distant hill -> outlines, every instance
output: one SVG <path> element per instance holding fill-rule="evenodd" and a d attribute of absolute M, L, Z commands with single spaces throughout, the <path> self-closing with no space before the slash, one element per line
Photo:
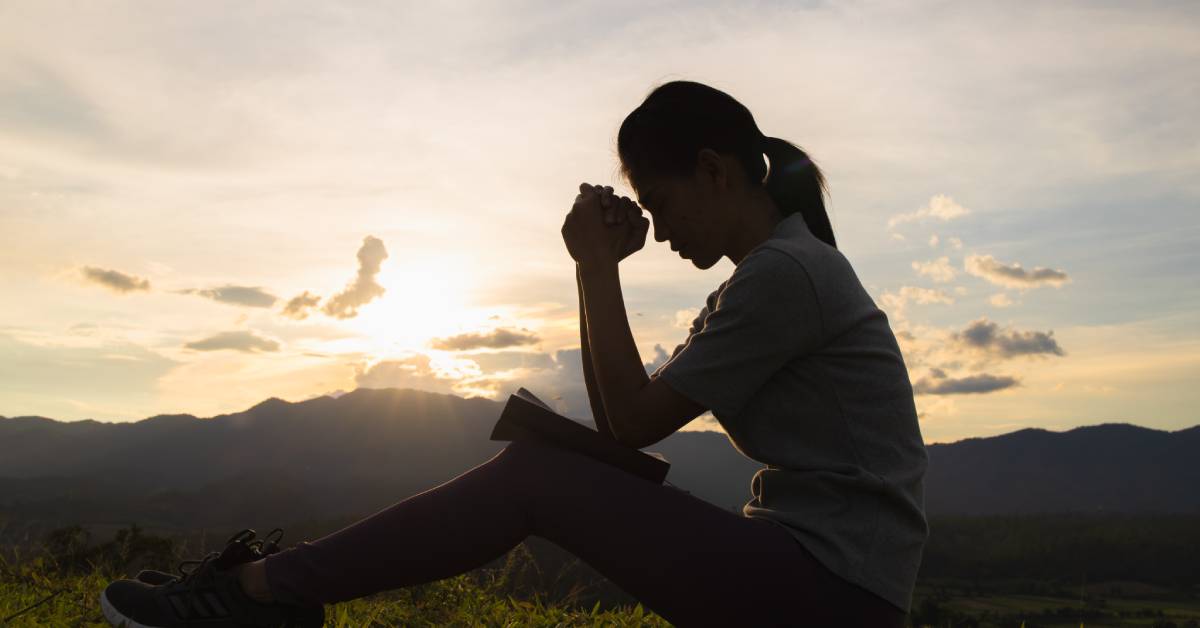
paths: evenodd
<path fill-rule="evenodd" d="M 160 415 L 132 423 L 63 422 L 37 417 L 0 418 L 0 515 L 21 519 L 103 522 L 133 521 L 166 527 L 228 526 L 247 521 L 297 521 L 371 511 L 440 484 L 489 459 L 506 443 L 487 440 L 503 403 L 404 389 L 359 389 L 336 398 L 322 397 L 295 404 L 272 398 L 243 412 L 202 419 L 187 415 Z M 737 453 L 722 433 L 683 431 L 647 449 L 664 453 L 674 465 L 667 480 L 711 502 L 738 509 L 748 498 L 750 476 L 762 465 Z"/>
<path fill-rule="evenodd" d="M 939 514 L 1019 514 L 1065 512 L 1086 513 L 1200 513 L 1200 425 L 1173 433 L 1125 424 L 1104 424 L 1057 432 L 1030 428 L 990 438 L 973 438 L 949 444 L 936 444 L 926 447 L 930 457 L 926 501 L 928 512 Z"/>
<path fill-rule="evenodd" d="M 272 398 L 242 412 L 203 419 L 187 415 L 160 415 L 133 423 L 63 422 L 37 417 L 0 418 L 0 516 L 15 520 L 125 522 L 183 528 L 238 525 L 246 521 L 295 521 L 367 513 L 446 481 L 493 456 L 505 444 L 486 439 L 503 405 L 497 402 L 403 389 L 361 389 L 336 397 L 322 397 L 295 404 Z M 931 446 L 926 503 L 931 514 L 1010 514 L 1044 512 L 1200 512 L 1200 427 L 1171 433 L 1126 425 L 1100 425 L 1059 433 L 1035 430 Z M 646 449 L 663 453 L 673 462 L 669 481 L 719 506 L 738 511 L 749 498 L 751 475 L 762 465 L 739 454 L 722 433 L 682 431 Z"/>

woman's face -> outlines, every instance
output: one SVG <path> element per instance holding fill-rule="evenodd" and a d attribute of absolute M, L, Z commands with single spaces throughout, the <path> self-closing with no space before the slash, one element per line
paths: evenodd
<path fill-rule="evenodd" d="M 639 203 L 651 216 L 655 240 L 659 242 L 669 242 L 671 249 L 700 269 L 712 268 L 725 254 L 724 247 L 727 230 L 723 208 L 717 201 L 713 190 L 699 174 L 694 177 L 659 177 L 642 182 L 636 188 Z"/>

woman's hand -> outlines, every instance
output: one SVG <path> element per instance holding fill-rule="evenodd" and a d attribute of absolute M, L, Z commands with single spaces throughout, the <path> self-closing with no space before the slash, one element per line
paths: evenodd
<path fill-rule="evenodd" d="M 564 241 L 572 258 L 581 263 L 616 263 L 644 247 L 650 224 L 649 220 L 642 216 L 642 210 L 636 203 L 626 197 L 613 198 L 611 187 L 583 183 L 562 228 Z"/>

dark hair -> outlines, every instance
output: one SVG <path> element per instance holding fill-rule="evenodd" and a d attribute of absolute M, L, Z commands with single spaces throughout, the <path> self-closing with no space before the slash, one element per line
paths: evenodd
<path fill-rule="evenodd" d="M 658 86 L 622 121 L 617 140 L 622 175 L 636 188 L 639 181 L 662 176 L 687 176 L 694 172 L 698 152 L 704 148 L 735 156 L 744 169 L 749 181 L 764 186 L 784 216 L 799 212 L 815 237 L 836 248 L 836 243 L 825 207 L 826 186 L 824 178 L 818 167 L 802 149 L 782 139 L 764 136 L 757 126 L 749 110 L 727 93 L 700 83 L 689 81 L 673 81 Z M 764 153 L 770 161 L 769 172 L 763 157 Z"/>

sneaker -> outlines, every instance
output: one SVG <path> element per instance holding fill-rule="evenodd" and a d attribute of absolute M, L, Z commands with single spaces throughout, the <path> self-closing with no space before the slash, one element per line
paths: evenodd
<path fill-rule="evenodd" d="M 137 580 L 122 579 L 110 583 L 100 596 L 101 610 L 111 625 L 126 628 L 205 628 L 262 627 L 317 628 L 324 624 L 323 605 L 303 606 L 280 603 L 263 603 L 252 599 L 243 590 L 233 567 L 254 559 L 259 552 L 248 543 L 254 532 L 245 530 L 232 538 L 223 551 L 211 553 L 198 561 L 184 561 L 197 564 L 192 570 L 184 572 L 181 564 L 182 576 L 157 585 Z"/>
<path fill-rule="evenodd" d="M 227 544 L 233 543 L 238 539 L 242 539 L 247 546 L 253 551 L 253 556 L 249 556 L 244 562 L 251 562 L 277 552 L 281 549 L 278 544 L 282 537 L 283 531 L 279 528 L 275 528 L 262 539 L 254 539 L 256 532 L 252 529 L 244 529 L 231 537 Z M 181 579 L 188 574 L 184 567 L 188 565 L 196 565 L 202 562 L 197 560 L 186 560 L 181 562 L 177 568 L 179 573 L 175 574 L 163 571 L 146 569 L 142 570 L 135 576 L 136 580 L 153 585 L 160 585 Z"/>

